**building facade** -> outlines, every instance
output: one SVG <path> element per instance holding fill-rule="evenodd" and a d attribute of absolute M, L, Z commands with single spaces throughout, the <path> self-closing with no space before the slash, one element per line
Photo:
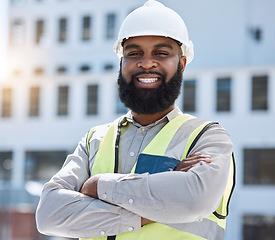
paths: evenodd
<path fill-rule="evenodd" d="M 6 78 L 0 82 L 0 201 L 1 211 L 0 230 L 2 239 L 18 240 L 55 239 L 37 234 L 34 224 L 34 214 L 42 184 L 50 178 L 62 165 L 67 155 L 73 151 L 79 141 L 93 126 L 111 121 L 127 111 L 119 101 L 116 90 L 116 81 L 119 68 L 119 61 L 112 50 L 120 24 L 127 14 L 146 1 L 108 0 L 10 0 L 8 21 L 9 25 Z M 184 19 L 195 47 L 195 57 L 192 63 L 186 67 L 181 94 L 176 104 L 184 111 L 202 118 L 220 122 L 232 135 L 237 166 L 237 185 L 231 202 L 226 239 L 246 240 L 275 238 L 275 208 L 272 203 L 275 198 L 275 128 L 273 124 L 275 117 L 275 20 L 272 10 L 275 6 L 272 0 L 256 1 L 238 0 L 222 1 L 215 0 L 194 2 L 178 0 L 161 0 L 164 4 L 176 10 Z"/>

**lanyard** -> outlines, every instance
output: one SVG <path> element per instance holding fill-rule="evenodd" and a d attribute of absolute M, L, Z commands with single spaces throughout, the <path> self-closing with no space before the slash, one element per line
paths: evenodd
<path fill-rule="evenodd" d="M 115 162 L 114 173 L 118 173 L 118 163 L 119 163 L 118 159 L 119 155 L 119 144 L 121 133 L 122 119 L 120 119 L 118 123 L 117 134 L 115 144 Z"/>

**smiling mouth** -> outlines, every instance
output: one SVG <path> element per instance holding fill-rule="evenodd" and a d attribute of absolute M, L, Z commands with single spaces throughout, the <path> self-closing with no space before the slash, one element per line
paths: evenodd
<path fill-rule="evenodd" d="M 143 83 L 153 83 L 158 81 L 158 78 L 143 78 L 141 77 L 136 79 L 139 79 L 137 80 Z"/>

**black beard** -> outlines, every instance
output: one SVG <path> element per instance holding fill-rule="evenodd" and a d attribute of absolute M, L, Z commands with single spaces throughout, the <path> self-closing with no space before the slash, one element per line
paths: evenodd
<path fill-rule="evenodd" d="M 174 76 L 166 84 L 166 76 L 159 73 L 150 71 L 149 73 L 156 74 L 162 77 L 162 83 L 158 88 L 154 89 L 149 89 L 137 88 L 133 82 L 134 76 L 132 76 L 132 80 L 128 85 L 122 74 L 121 68 L 120 70 L 118 78 L 118 91 L 120 99 L 126 107 L 139 114 L 152 114 L 160 112 L 166 110 L 174 104 L 181 91 L 182 77 L 182 68 L 179 62 L 177 70 Z M 141 72 L 136 74 L 137 75 L 143 73 Z M 142 72 L 147 74 L 149 72 Z"/>

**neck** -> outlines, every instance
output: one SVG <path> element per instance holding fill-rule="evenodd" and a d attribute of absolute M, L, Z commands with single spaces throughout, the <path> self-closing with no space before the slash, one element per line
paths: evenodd
<path fill-rule="evenodd" d="M 175 107 L 173 104 L 172 106 L 165 110 L 164 111 L 153 114 L 140 114 L 133 111 L 132 112 L 133 119 L 138 123 L 142 125 L 142 126 L 146 126 L 151 124 L 162 118 L 175 108 Z"/>

